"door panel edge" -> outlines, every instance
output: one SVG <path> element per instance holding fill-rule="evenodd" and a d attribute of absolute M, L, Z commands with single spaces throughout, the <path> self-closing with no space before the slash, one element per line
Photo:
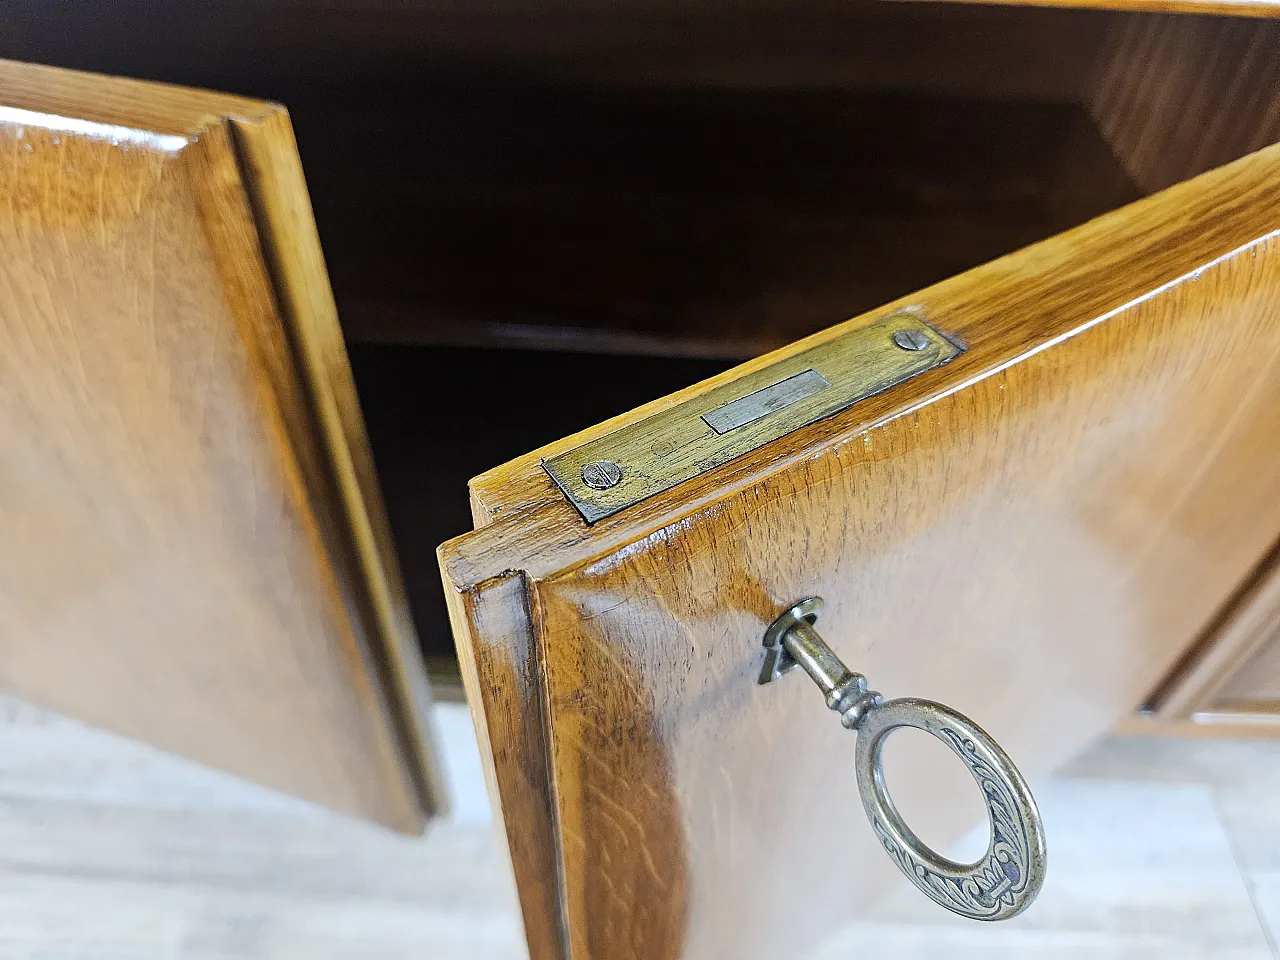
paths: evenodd
<path fill-rule="evenodd" d="M 193 196 L 203 208 L 204 225 L 232 296 L 238 284 L 251 284 L 256 298 L 270 301 L 265 310 L 240 310 L 236 317 L 243 325 L 237 332 L 252 364 L 259 372 L 264 407 L 274 408 L 282 440 L 296 466 L 301 487 L 295 494 L 310 512 L 319 541 L 315 548 L 322 575 L 332 583 L 333 620 L 346 639 L 334 658 L 348 660 L 344 672 L 362 712 L 367 734 L 377 730 L 377 767 L 346 773 L 353 799 L 340 805 L 320 795 L 308 798 L 405 833 L 420 833 L 434 806 L 424 789 L 401 726 L 402 707 L 387 681 L 379 625 L 366 598 L 367 580 L 356 560 L 358 550 L 335 482 L 333 460 L 291 329 L 292 312 L 274 269 L 273 248 L 296 246 L 289 235 L 268 232 L 259 206 L 254 171 L 246 168 L 236 133 L 235 117 L 212 118 L 182 151 Z M 286 113 L 274 106 L 252 118 L 255 124 Z M 233 205 L 238 212 L 231 218 L 224 207 Z M 278 171 L 265 170 L 270 180 Z"/>
<path fill-rule="evenodd" d="M 488 470 L 471 480 L 471 493 L 494 517 L 528 516 L 543 508 L 558 515 L 541 521 L 581 536 L 574 523 L 576 514 L 541 466 L 542 461 L 603 436 L 897 311 L 919 310 L 927 320 L 970 342 L 970 351 L 943 369 L 922 379 L 943 392 L 1066 338 L 1222 257 L 1233 256 L 1261 239 L 1258 211 L 1268 205 L 1280 159 L 1280 146 L 1275 144 L 1066 231 L 844 321 L 670 395 L 658 399 Z M 597 525 L 594 537 L 629 520 L 659 524 L 664 506 L 685 503 L 691 491 L 737 473 L 744 485 L 753 481 L 743 466 L 772 459 L 781 448 L 826 434 L 828 426 L 845 427 L 855 415 L 895 415 L 900 394 L 890 391 L 771 443 L 756 455 L 741 457 Z M 476 536 L 467 552 L 478 557 L 480 542 L 510 540 L 513 534 L 493 523 L 487 534 Z M 955 315 L 985 301 L 991 305 L 990 316 L 972 315 L 959 325 Z M 1058 308 L 1038 315 L 1029 306 L 1033 296 Z M 1021 313 L 1025 321 L 1013 326 L 1002 314 Z"/>
<path fill-rule="evenodd" d="M 530 582 L 524 574 L 515 570 L 471 587 L 458 587 L 453 581 L 440 548 L 442 577 L 466 694 L 479 743 L 488 790 L 496 823 L 502 832 L 514 874 L 531 960 L 568 960 L 567 929 L 563 905 L 563 873 L 550 760 L 544 684 L 532 608 L 534 601 Z"/>
<path fill-rule="evenodd" d="M 231 117 L 229 125 L 266 262 L 327 468 L 327 491 L 338 522 L 349 583 L 354 590 L 389 714 L 422 811 L 428 816 L 444 813 L 448 805 L 431 714 L 432 697 L 415 627 L 412 620 L 337 313 L 288 112 L 279 107 L 263 116 Z"/>
<path fill-rule="evenodd" d="M 1263 560 L 1242 588 L 1225 604 L 1221 613 L 1153 695 L 1146 724 L 1137 723 L 1135 730 L 1146 730 L 1150 724 L 1196 724 L 1225 737 L 1236 727 L 1246 727 L 1252 730 L 1269 729 L 1272 736 L 1280 735 L 1280 715 L 1262 714 L 1237 715 L 1215 708 L 1216 696 L 1276 634 L 1276 625 L 1280 618 L 1280 543 Z"/>

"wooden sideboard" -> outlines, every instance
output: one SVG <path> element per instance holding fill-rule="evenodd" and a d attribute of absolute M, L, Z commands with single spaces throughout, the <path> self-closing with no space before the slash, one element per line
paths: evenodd
<path fill-rule="evenodd" d="M 820 796 L 772 794 L 758 763 L 780 743 L 738 734 L 728 718 L 768 620 L 806 588 L 804 556 L 833 603 L 831 626 L 894 690 L 961 700 L 1035 773 L 1050 769 L 1107 728 L 1261 736 L 1280 732 L 1280 591 L 1273 249 L 1280 173 L 1280 7 L 1266 3 L 980 5 L 963 3 L 629 4 L 603 11 L 571 1 L 528 8 L 292 2 L 54 4 L 16 0 L 0 29 L 0 336 L 1 504 L 14 541 L 0 586 L 6 690 L 338 809 L 412 831 L 443 804 L 430 726 L 431 695 L 469 696 L 508 833 L 534 958 L 702 956 L 723 933 L 727 908 L 710 877 L 731 866 L 707 831 L 718 787 L 696 772 L 723 752 L 728 810 Z M 640 419 L 723 391 L 901 308 L 955 337 L 963 356 L 681 480 L 619 512 L 588 523 L 541 463 Z M 817 867 L 778 851 L 814 838 L 784 829 L 735 883 L 778 869 L 800 881 Z M 796 688 L 769 709 L 825 742 Z M 619 900 L 603 886 L 605 855 L 630 885 Z M 794 524 L 820 531 L 825 506 L 842 526 L 807 541 Z M 870 866 L 858 888 L 869 896 L 884 878 Z M 818 754 L 794 752 L 796 782 Z M 909 574 L 925 598 L 890 584 Z"/>

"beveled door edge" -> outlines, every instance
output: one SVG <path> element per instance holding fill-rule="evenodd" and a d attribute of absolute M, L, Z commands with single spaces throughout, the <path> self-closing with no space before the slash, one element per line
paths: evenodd
<path fill-rule="evenodd" d="M 1140 712 L 1142 720 L 1135 728 L 1141 730 L 1153 724 L 1184 723 L 1227 724 L 1230 714 L 1214 709 L 1214 697 L 1230 680 L 1275 634 L 1275 626 L 1280 617 L 1280 545 L 1278 541 L 1242 585 L 1227 601 L 1202 634 L 1152 694 Z"/>
<path fill-rule="evenodd" d="M 393 727 L 400 753 L 423 818 L 447 813 L 448 799 L 431 711 L 432 697 L 416 629 L 411 616 L 381 492 L 289 118 L 279 106 L 265 118 L 227 118 L 248 199 L 257 224 L 262 253 L 294 355 L 293 359 L 330 474 L 323 494 L 343 528 L 342 551 L 348 589 L 353 592 L 367 639 L 366 647 L 379 682 L 379 695 Z"/>

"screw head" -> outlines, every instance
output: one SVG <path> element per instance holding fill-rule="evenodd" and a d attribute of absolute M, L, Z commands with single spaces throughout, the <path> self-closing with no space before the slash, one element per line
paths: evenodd
<path fill-rule="evenodd" d="M 619 466 L 611 461 L 603 460 L 591 462 L 583 466 L 581 473 L 582 480 L 589 487 L 596 490 L 604 490 L 616 486 L 621 480 L 622 472 Z"/>
<path fill-rule="evenodd" d="M 924 350 L 930 343 L 929 338 L 923 333 L 914 329 L 901 329 L 893 333 L 892 340 L 901 349 L 914 352 Z"/>

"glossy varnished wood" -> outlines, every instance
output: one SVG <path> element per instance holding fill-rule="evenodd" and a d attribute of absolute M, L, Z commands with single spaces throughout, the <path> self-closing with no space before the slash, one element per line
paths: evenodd
<path fill-rule="evenodd" d="M 1218 166 L 1280 140 L 1280 21 L 1262 22 L 1231 17 L 1121 15 L 1110 20 L 1100 46 L 1094 74 L 1083 100 L 1098 130 L 1143 193 L 1153 192 Z"/>
<path fill-rule="evenodd" d="M 1218 730 L 1231 726 L 1247 726 L 1270 731 L 1280 737 L 1280 548 L 1267 557 L 1236 597 L 1225 605 L 1219 616 L 1152 697 L 1148 719 L 1164 724 L 1197 722 Z"/>
<path fill-rule="evenodd" d="M 1280 520 L 1273 452 L 1280 443 L 1280 226 L 1280 149 L 1270 149 L 970 272 L 478 477 L 471 490 L 488 525 L 441 548 L 466 657 L 502 659 L 506 645 L 479 626 L 504 602 L 490 585 L 518 570 L 527 578 L 548 752 L 519 763 L 546 763 L 553 789 L 552 842 L 524 855 L 516 875 L 522 887 L 557 865 L 570 953 L 574 958 L 765 957 L 795 954 L 822 924 L 779 924 L 768 891 L 803 890 L 808 917 L 835 921 L 871 907 L 893 874 L 857 808 L 849 740 L 802 679 L 757 688 L 763 629 L 784 605 L 808 593 L 828 599 L 823 631 L 844 658 L 887 694 L 934 697 L 974 716 L 1034 778 L 1054 767 L 1134 709 L 1210 622 L 1274 543 Z M 541 469 L 540 460 L 893 310 L 913 309 L 970 344 L 968 353 L 949 364 L 586 528 Z M 966 826 L 940 789 L 915 812 L 925 836 L 944 837 Z M 894 782 L 927 797 L 935 772 L 909 763 Z M 502 804 L 529 807 L 509 769 L 494 763 Z M 512 688 L 475 686 L 482 724 Z"/>
<path fill-rule="evenodd" d="M 345 811 L 411 830 L 438 799 L 426 731 L 417 723 L 426 687 L 402 601 L 286 115 L 281 108 L 250 100 L 4 62 L 0 67 L 0 248 L 0 422 L 5 476 L 0 501 L 10 544 L 0 576 L 0 684 L 13 691 L 110 728 Z"/>
<path fill-rule="evenodd" d="M 1273 0 L 950 0 L 957 3 L 983 3 L 992 2 L 998 5 L 1051 7 L 1084 10 L 1130 11 L 1149 14 L 1208 14 L 1217 16 L 1261 18 L 1270 19 L 1280 17 L 1280 5 Z"/>
<path fill-rule="evenodd" d="M 232 117 L 230 124 L 245 172 L 245 186 L 254 206 L 264 254 L 274 281 L 278 304 L 298 360 L 297 374 L 303 379 L 322 449 L 326 479 L 332 481 L 339 530 L 331 538 L 350 566 L 355 614 L 367 622 L 379 681 L 387 686 L 386 702 L 393 712 L 395 732 L 429 810 L 442 805 L 444 796 L 428 719 L 431 699 L 419 647 L 357 395 L 288 113 L 278 108 L 262 119 L 251 123 Z"/>
<path fill-rule="evenodd" d="M 505 833 L 512 868 L 516 878 L 527 945 L 532 960 L 562 960 L 565 956 L 563 886 L 552 784 L 547 764 L 549 744 L 546 711 L 538 678 L 541 669 L 526 578 L 515 573 L 492 579 L 472 593 L 446 591 L 467 697 L 482 750 L 495 820 Z"/>

